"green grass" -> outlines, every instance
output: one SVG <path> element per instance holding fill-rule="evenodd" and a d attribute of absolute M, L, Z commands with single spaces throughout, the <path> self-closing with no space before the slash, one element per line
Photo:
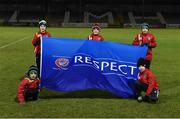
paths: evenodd
<path fill-rule="evenodd" d="M 26 39 L 11 45 L 4 48 L 0 48 L 0 109 L 0 117 L 70 117 L 180 117 L 180 52 L 180 29 L 152 29 L 151 32 L 155 35 L 158 47 L 153 50 L 153 61 L 151 66 L 153 71 L 156 75 L 161 88 L 160 96 L 160 100 L 157 104 L 139 103 L 135 100 L 129 99 L 121 99 L 114 96 L 106 92 L 94 90 L 81 91 L 65 93 L 61 93 L 47 90 L 43 90 L 40 95 L 41 99 L 35 102 L 30 102 L 23 105 L 20 105 L 14 101 L 17 93 L 17 88 L 21 78 L 31 64 L 34 64 L 33 46 L 30 44 L 34 34 L 39 28 L 25 27 L 0 27 L 0 47 L 21 39 L 26 38 Z M 102 29 L 102 34 L 105 39 L 112 41 L 124 43 L 131 44 L 135 34 L 139 32 L 139 29 Z M 89 33 L 90 33 L 91 29 L 81 28 L 48 28 L 48 31 L 50 31 L 54 37 L 86 38 Z"/>

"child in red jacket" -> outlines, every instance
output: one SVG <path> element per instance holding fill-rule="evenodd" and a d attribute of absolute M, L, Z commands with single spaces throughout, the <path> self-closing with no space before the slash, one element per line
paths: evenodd
<path fill-rule="evenodd" d="M 39 32 L 38 32 L 34 34 L 34 39 L 33 37 L 32 43 L 34 47 L 34 51 L 36 60 L 36 64 L 40 72 L 40 67 L 41 53 L 41 37 L 51 37 L 51 35 L 48 31 L 47 33 L 47 22 L 45 20 L 41 20 L 39 23 Z"/>
<path fill-rule="evenodd" d="M 39 99 L 38 98 L 39 89 L 40 79 L 38 77 L 38 69 L 37 67 L 32 65 L 29 69 L 27 73 L 27 77 L 26 75 L 20 83 L 18 88 L 18 92 L 17 92 L 18 94 L 17 99 L 18 97 L 18 101 L 21 105 L 22 104 L 26 101 L 35 100 Z"/>
<path fill-rule="evenodd" d="M 100 33 L 100 29 L 101 29 L 99 25 L 100 24 L 94 24 L 92 27 L 92 34 L 88 36 L 88 38 L 86 39 L 91 40 L 100 41 L 104 41 L 104 38 L 98 33 Z"/>
<path fill-rule="evenodd" d="M 141 30 L 142 32 L 137 35 L 136 35 L 135 39 L 134 39 L 132 44 L 136 46 L 142 46 L 146 45 L 148 48 L 148 49 L 145 60 L 146 60 L 146 68 L 150 69 L 150 65 L 152 60 L 152 49 L 156 47 L 157 45 L 157 43 L 156 43 L 154 35 L 150 33 L 149 28 L 150 30 L 150 28 L 149 24 L 145 23 L 141 24 Z"/>
<path fill-rule="evenodd" d="M 138 102 L 146 101 L 147 102 L 156 102 L 158 101 L 159 89 L 160 91 L 159 85 L 156 80 L 156 78 L 154 74 L 148 69 L 146 67 L 146 63 L 145 59 L 141 58 L 140 58 L 137 63 L 137 66 L 139 69 L 138 79 L 135 84 L 137 92 L 137 98 Z M 143 91 L 146 92 L 145 96 L 141 96 L 141 92 Z"/>

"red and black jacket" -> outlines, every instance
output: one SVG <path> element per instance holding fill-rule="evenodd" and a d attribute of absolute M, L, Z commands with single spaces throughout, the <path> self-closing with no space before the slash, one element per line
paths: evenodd
<path fill-rule="evenodd" d="M 28 77 L 25 77 L 20 83 L 18 89 L 17 94 L 18 92 L 18 101 L 20 102 L 24 102 L 24 94 L 25 94 L 27 90 L 34 89 L 38 89 L 39 88 L 40 80 L 38 78 L 34 80 L 32 80 Z"/>
<path fill-rule="evenodd" d="M 34 39 L 33 37 L 32 43 L 34 47 L 34 52 L 36 56 L 39 56 L 41 51 L 41 48 L 40 50 L 41 46 L 40 42 L 41 44 L 40 39 L 41 35 L 43 37 L 51 37 L 51 34 L 48 32 L 40 33 L 42 32 L 38 32 L 34 34 Z"/>
<path fill-rule="evenodd" d="M 104 41 L 104 39 L 101 35 L 97 34 L 92 34 L 90 35 L 89 35 L 87 39 L 90 40 L 100 41 Z"/>
<path fill-rule="evenodd" d="M 146 43 L 149 45 L 148 50 L 146 56 L 146 60 L 151 61 L 152 59 L 152 48 L 155 48 L 157 45 L 155 39 L 155 38 L 152 34 L 148 32 L 147 34 L 141 33 L 137 35 L 136 36 L 132 44 L 138 46 L 139 46 Z"/>
<path fill-rule="evenodd" d="M 145 71 L 139 73 L 138 76 L 138 80 L 142 83 L 147 85 L 148 87 L 146 93 L 147 96 L 150 95 L 151 91 L 152 93 L 153 88 L 154 88 L 159 90 L 160 88 L 159 84 L 157 83 L 155 75 L 148 69 L 145 69 Z"/>

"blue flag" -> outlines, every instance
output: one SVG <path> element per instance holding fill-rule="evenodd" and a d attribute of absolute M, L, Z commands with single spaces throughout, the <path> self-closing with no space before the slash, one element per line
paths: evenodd
<path fill-rule="evenodd" d="M 70 91 L 82 90 L 91 89 L 96 89 L 108 91 L 120 97 L 125 98 L 130 98 L 135 96 L 135 92 L 134 83 L 137 77 L 138 72 L 138 68 L 136 66 L 137 62 L 140 57 L 145 57 L 147 51 L 147 47 L 141 47 L 111 42 L 105 42 L 107 41 L 102 42 L 86 40 L 75 39 L 69 38 L 48 38 L 43 37 L 41 41 L 41 83 L 41 87 L 45 87 L 52 90 L 67 92 Z"/>

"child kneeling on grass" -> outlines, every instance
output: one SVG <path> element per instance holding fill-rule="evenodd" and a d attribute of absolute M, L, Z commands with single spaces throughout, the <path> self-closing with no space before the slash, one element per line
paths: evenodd
<path fill-rule="evenodd" d="M 141 58 L 140 58 L 137 63 L 137 66 L 139 69 L 138 79 L 135 84 L 137 92 L 137 98 L 138 102 L 143 102 L 141 101 L 156 103 L 158 101 L 158 97 L 160 89 L 158 82 L 157 83 L 155 75 L 152 72 L 152 71 L 146 68 L 146 63 L 145 59 Z M 146 92 L 145 96 L 141 96 L 141 92 L 143 91 Z"/>
<path fill-rule="evenodd" d="M 32 65 L 29 69 L 27 73 L 27 77 L 26 75 L 21 81 L 18 88 L 18 92 L 16 93 L 18 93 L 17 98 L 19 103 L 22 104 L 26 101 L 34 101 L 38 99 L 39 89 L 40 79 L 38 77 L 38 68 L 36 66 Z"/>

